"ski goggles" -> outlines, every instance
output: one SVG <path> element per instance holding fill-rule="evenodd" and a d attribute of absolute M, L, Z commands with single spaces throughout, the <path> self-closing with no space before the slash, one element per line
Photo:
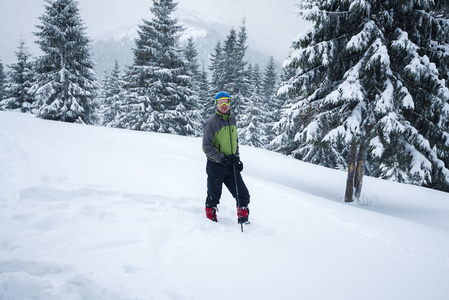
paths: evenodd
<path fill-rule="evenodd" d="M 231 103 L 231 99 L 228 97 L 222 97 L 216 100 L 216 102 L 217 106 L 230 105 Z"/>

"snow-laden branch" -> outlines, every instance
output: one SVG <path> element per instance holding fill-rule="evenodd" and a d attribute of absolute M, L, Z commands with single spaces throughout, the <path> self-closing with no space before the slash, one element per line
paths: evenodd
<path fill-rule="evenodd" d="M 353 36 L 348 43 L 347 42 L 346 48 L 351 51 L 360 51 L 366 48 L 367 48 L 371 41 L 373 34 L 378 31 L 377 25 L 376 25 L 374 21 L 371 20 L 365 24 L 363 28 L 358 34 Z"/>

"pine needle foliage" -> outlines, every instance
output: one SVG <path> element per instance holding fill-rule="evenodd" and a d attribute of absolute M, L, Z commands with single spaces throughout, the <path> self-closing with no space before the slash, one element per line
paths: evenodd
<path fill-rule="evenodd" d="M 325 1 L 303 0 L 299 5 L 301 15 L 313 25 L 291 44 L 292 52 L 284 64 L 285 73 L 289 75 L 282 83 L 279 94 L 289 98 L 284 106 L 281 120 L 277 123 L 278 135 L 272 144 L 277 150 L 303 160 L 330 167 L 347 169 L 349 146 L 353 141 L 367 151 L 367 172 L 377 177 L 449 191 L 449 103 L 448 74 L 449 40 L 448 2 L 428 0 L 399 0 L 391 1 L 369 0 L 329 0 Z"/>

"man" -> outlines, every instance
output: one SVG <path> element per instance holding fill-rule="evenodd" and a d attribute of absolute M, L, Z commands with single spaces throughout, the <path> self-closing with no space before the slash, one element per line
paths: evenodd
<path fill-rule="evenodd" d="M 217 222 L 217 206 L 220 202 L 220 198 L 222 193 L 223 182 L 235 199 L 236 197 L 238 222 L 243 223 L 248 222 L 250 195 L 240 173 L 243 169 L 243 165 L 239 158 L 239 152 L 236 123 L 235 117 L 230 113 L 231 97 L 227 92 L 219 92 L 215 98 L 216 112 L 208 118 L 204 126 L 203 137 L 203 150 L 207 157 L 207 164 L 206 171 L 208 176 L 207 181 L 206 217 L 211 220 Z"/>

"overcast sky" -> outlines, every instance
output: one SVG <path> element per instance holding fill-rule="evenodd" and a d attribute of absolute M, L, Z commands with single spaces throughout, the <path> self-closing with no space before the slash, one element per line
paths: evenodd
<path fill-rule="evenodd" d="M 252 46 L 263 49 L 280 60 L 285 58 L 288 52 L 291 41 L 306 28 L 306 24 L 298 15 L 298 10 L 296 5 L 300 0 L 178 0 L 178 9 L 192 11 L 204 18 L 214 21 L 225 22 L 238 29 L 241 24 L 241 20 L 245 16 L 248 35 L 248 43 Z M 36 39 L 32 33 L 37 31 L 35 25 L 41 23 L 38 19 L 44 12 L 45 0 L 0 0 L 0 58 L 5 66 L 17 60 L 14 54 L 19 44 L 19 40 L 23 39 L 33 55 L 36 55 L 39 51 L 34 43 Z M 111 30 L 124 25 L 141 24 L 141 19 L 149 19 L 151 0 L 78 0 L 81 17 L 86 27 L 88 36 L 93 39 Z"/>

